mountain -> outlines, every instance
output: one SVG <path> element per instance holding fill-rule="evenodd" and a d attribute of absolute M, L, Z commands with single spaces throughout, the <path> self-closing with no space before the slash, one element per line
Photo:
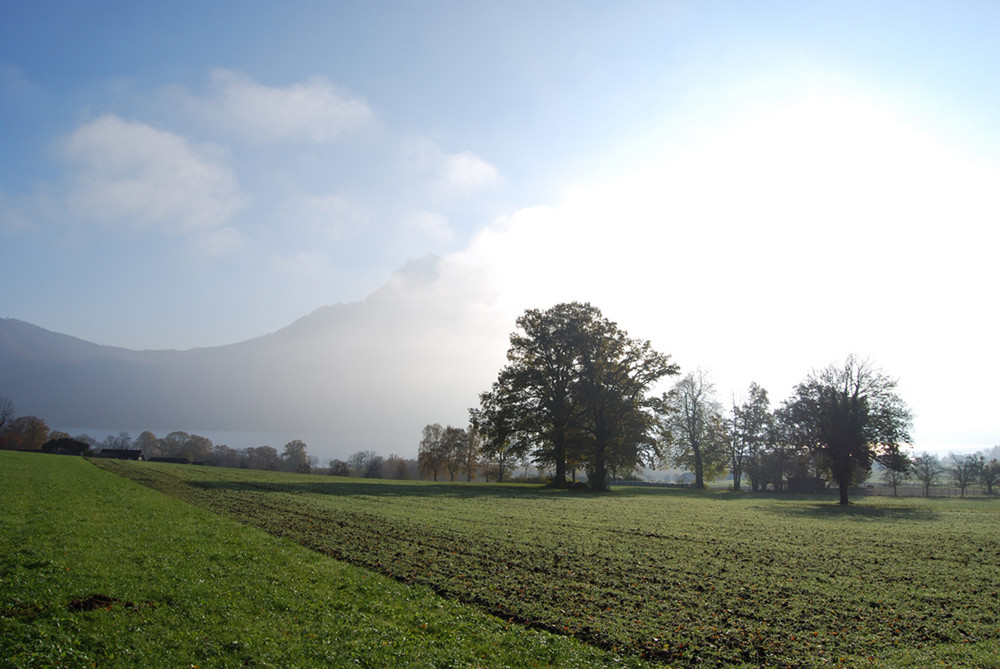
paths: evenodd
<path fill-rule="evenodd" d="M 335 455 L 370 449 L 383 453 L 415 454 L 422 426 L 433 422 L 465 424 L 467 408 L 477 403 L 477 393 L 488 388 L 503 361 L 508 325 L 486 318 L 460 296 L 440 291 L 435 258 L 409 263 L 363 302 L 323 307 L 272 334 L 230 345 L 181 351 L 138 351 L 99 345 L 12 319 L 0 319 L 0 394 L 11 398 L 19 415 L 36 414 L 51 424 L 135 431 L 152 428 L 216 431 L 286 432 L 322 436 L 321 450 Z"/>

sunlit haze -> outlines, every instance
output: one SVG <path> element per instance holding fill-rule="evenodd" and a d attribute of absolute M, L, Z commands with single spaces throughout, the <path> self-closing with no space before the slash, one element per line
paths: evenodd
<path fill-rule="evenodd" d="M 997 224 L 1000 219 L 1000 93 L 993 70 L 1000 59 L 1000 5 L 985 3 L 842 2 L 411 3 L 31 3 L 4 3 L 0 18 L 0 314 L 96 343 L 135 349 L 187 349 L 236 343 L 279 330 L 324 305 L 357 304 L 397 311 L 392 332 L 366 330 L 354 335 L 394 349 L 380 375 L 406 388 L 455 384 L 413 424 L 412 442 L 388 443 L 382 451 L 415 455 L 421 421 L 460 424 L 499 369 L 516 316 L 570 299 L 591 302 L 633 336 L 650 340 L 685 370 L 707 369 L 725 404 L 757 381 L 778 404 L 812 370 L 858 353 L 899 379 L 899 393 L 914 411 L 914 448 L 942 453 L 986 449 L 1000 442 L 997 418 Z M 391 424 L 408 392 L 368 406 L 355 403 L 344 421 Z M 399 352 L 408 330 L 424 339 L 412 361 Z"/>

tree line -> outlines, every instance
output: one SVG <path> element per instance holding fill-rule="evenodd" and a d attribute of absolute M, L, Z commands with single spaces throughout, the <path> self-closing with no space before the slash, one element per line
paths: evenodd
<path fill-rule="evenodd" d="M 302 440 L 292 440 L 286 444 L 281 452 L 269 445 L 236 449 L 224 444 L 215 444 L 208 438 L 183 431 L 173 431 L 160 438 L 150 431 L 143 431 L 135 438 L 125 431 L 109 435 L 101 442 L 85 434 L 73 436 L 57 430 L 51 430 L 43 419 L 32 415 L 16 416 L 13 404 L 9 398 L 0 396 L 0 448 L 8 450 L 67 452 L 99 456 L 103 451 L 114 452 L 140 451 L 145 460 L 172 460 L 216 466 L 279 471 L 308 472 L 313 470 L 318 459 L 309 455 L 307 446 Z"/>
<path fill-rule="evenodd" d="M 697 488 L 728 471 L 737 490 L 746 476 L 751 491 L 817 488 L 831 481 L 839 490 L 841 504 L 848 504 L 848 489 L 877 462 L 897 472 L 910 467 L 901 447 L 910 442 L 911 411 L 895 391 L 897 382 L 865 360 L 850 355 L 846 361 L 809 374 L 780 406 L 772 410 L 766 390 L 754 383 L 750 386 L 746 399 L 724 410 L 706 373 L 696 370 L 682 377 L 667 392 L 655 392 L 662 380 L 680 375 L 679 367 L 645 340 L 633 338 L 589 303 L 562 303 L 546 310 L 530 309 L 517 319 L 504 365 L 492 387 L 481 394 L 479 406 L 470 409 L 470 428 L 480 441 L 480 452 L 503 473 L 509 464 L 527 455 L 537 464 L 552 470 L 551 485 L 568 486 L 567 473 L 584 470 L 591 489 L 606 490 L 612 478 L 628 475 L 639 467 L 682 467 L 694 473 Z M 428 425 L 421 443 L 421 457 L 435 463 L 433 443 L 440 443 L 440 452 L 449 453 L 448 439 Z M 457 469 L 470 455 L 452 458 Z"/>
<path fill-rule="evenodd" d="M 143 431 L 135 439 L 125 430 L 99 441 L 86 434 L 71 436 L 64 432 L 50 429 L 44 419 L 32 415 L 16 416 L 13 403 L 9 398 L 0 395 L 0 449 L 33 451 L 70 452 L 87 455 L 100 455 L 102 451 L 117 452 L 140 451 L 144 460 L 169 460 L 223 467 L 324 474 L 365 478 L 413 479 L 421 477 L 417 460 L 393 455 L 384 457 L 373 451 L 356 451 L 345 460 L 331 459 L 327 468 L 318 466 L 318 457 L 309 455 L 307 443 L 297 439 L 286 443 L 281 452 L 269 445 L 235 449 L 225 444 L 215 444 L 206 437 L 182 431 L 173 431 L 160 438 L 151 431 Z"/>
<path fill-rule="evenodd" d="M 923 491 L 924 496 L 930 496 L 931 489 L 936 486 L 951 484 L 958 488 L 961 496 L 965 498 L 968 488 L 978 485 L 983 487 L 987 495 L 993 495 L 995 487 L 1000 484 L 1000 446 L 996 446 L 989 452 L 979 452 L 971 454 L 951 454 L 941 460 L 926 452 L 915 456 L 905 456 L 901 467 L 894 469 L 884 469 L 882 480 L 896 495 L 898 487 L 911 481 L 918 482 Z"/>

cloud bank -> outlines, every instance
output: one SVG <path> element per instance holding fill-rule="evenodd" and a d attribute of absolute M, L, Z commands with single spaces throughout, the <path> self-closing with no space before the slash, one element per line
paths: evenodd
<path fill-rule="evenodd" d="M 992 285 L 990 230 L 1000 217 L 1000 171 L 864 101 L 834 96 L 800 99 L 733 122 L 708 134 L 666 147 L 647 164 L 609 179 L 572 185 L 557 204 L 522 209 L 489 224 L 462 251 L 446 257 L 435 283 L 422 282 L 414 292 L 438 291 L 445 301 L 451 285 L 465 285 L 470 308 L 484 310 L 509 333 L 522 310 L 570 300 L 591 301 L 636 336 L 648 339 L 687 369 L 710 369 L 726 403 L 756 380 L 769 389 L 776 404 L 812 369 L 838 361 L 854 351 L 900 377 L 900 390 L 917 413 L 916 436 L 925 441 L 990 439 L 990 400 L 954 392 L 956 383 L 973 386 L 979 374 L 1000 374 L 1000 362 L 981 356 L 990 349 Z"/>

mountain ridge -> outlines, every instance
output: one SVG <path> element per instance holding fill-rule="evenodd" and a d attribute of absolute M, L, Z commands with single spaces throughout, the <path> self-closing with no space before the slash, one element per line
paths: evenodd
<path fill-rule="evenodd" d="M 405 268 L 363 302 L 323 306 L 272 333 L 226 345 L 180 350 L 134 350 L 98 344 L 11 318 L 0 319 L 0 394 L 11 398 L 19 415 L 35 414 L 53 425 L 132 430 L 171 425 L 183 430 L 232 430 L 325 435 L 325 452 L 339 454 L 368 450 L 414 454 L 422 426 L 433 422 L 465 424 L 468 410 L 492 381 L 505 349 L 505 339 L 471 315 L 474 310 L 427 290 L 434 278 L 426 265 Z"/>

